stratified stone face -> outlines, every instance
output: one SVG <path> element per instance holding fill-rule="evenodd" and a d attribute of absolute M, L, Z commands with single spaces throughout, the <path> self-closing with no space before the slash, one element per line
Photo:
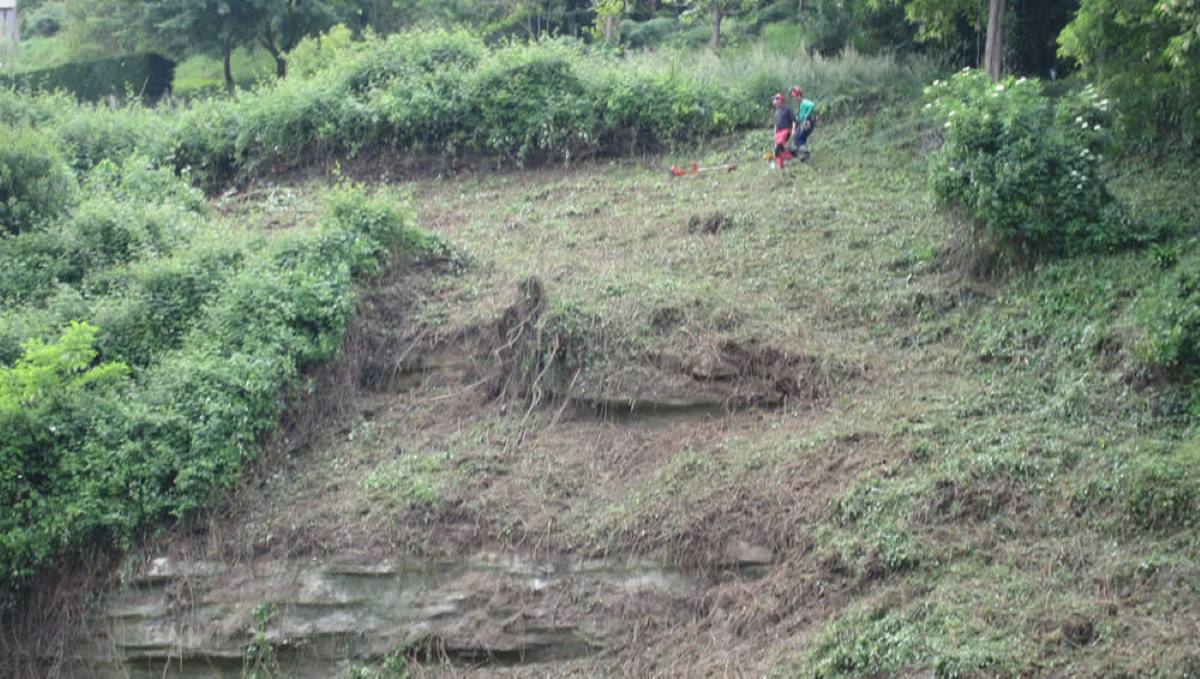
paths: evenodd
<path fill-rule="evenodd" d="M 631 632 L 632 617 L 622 614 L 624 606 L 652 601 L 662 612 L 679 608 L 700 583 L 647 562 L 584 560 L 534 561 L 494 554 L 480 554 L 454 562 L 347 564 L 311 562 L 267 562 L 234 569 L 208 562 L 180 563 L 164 557 L 153 560 L 120 591 L 110 595 L 94 628 L 102 632 L 90 647 L 77 649 L 77 661 L 91 674 L 119 676 L 167 676 L 238 676 L 255 633 L 254 610 L 262 605 L 272 606 L 273 614 L 262 628 L 283 673 L 293 677 L 330 677 L 356 663 L 374 662 L 399 648 L 454 662 L 515 664 L 564 661 L 596 653 Z"/>

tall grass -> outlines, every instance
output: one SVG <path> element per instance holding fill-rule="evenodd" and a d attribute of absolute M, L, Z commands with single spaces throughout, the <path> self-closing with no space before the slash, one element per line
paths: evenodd
<path fill-rule="evenodd" d="M 714 87 L 736 86 L 747 99 L 747 104 L 761 108 L 767 105 L 772 94 L 800 84 L 806 96 L 816 102 L 825 114 L 842 115 L 872 107 L 884 102 L 907 100 L 919 93 L 922 86 L 933 78 L 937 68 L 931 61 L 920 58 L 900 59 L 891 55 L 868 56 L 849 48 L 834 58 L 798 51 L 790 54 L 759 44 L 726 56 L 704 51 L 688 56 L 688 64 L 698 78 Z"/>

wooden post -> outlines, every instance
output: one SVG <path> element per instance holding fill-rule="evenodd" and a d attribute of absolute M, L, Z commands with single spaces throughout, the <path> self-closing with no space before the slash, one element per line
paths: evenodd
<path fill-rule="evenodd" d="M 985 53 L 986 70 L 994 82 L 1000 81 L 1003 69 L 1003 23 L 1006 6 L 1006 0 L 989 0 L 989 13 Z"/>

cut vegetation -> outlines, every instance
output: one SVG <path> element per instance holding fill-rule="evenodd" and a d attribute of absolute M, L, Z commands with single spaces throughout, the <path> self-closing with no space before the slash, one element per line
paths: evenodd
<path fill-rule="evenodd" d="M 566 39 L 491 47 L 463 32 L 426 31 L 352 46 L 333 64 L 232 99 L 159 110 L 76 107 L 59 96 L 0 93 L 10 144 L 0 151 L 0 492 L 0 579 L 6 595 L 0 671 L 31 675 L 381 677 L 502 673 L 520 676 L 1187 676 L 1200 670 L 1200 440 L 1196 435 L 1200 210 L 1192 199 L 1194 157 L 1109 154 L 1110 104 L 1089 88 L 1047 97 L 1039 83 L 961 73 L 917 96 L 930 66 L 881 58 L 781 58 L 763 50 L 688 64 L 594 52 Z M 766 100 L 800 72 L 823 108 L 810 159 L 782 176 L 766 171 Z M 739 170 L 675 178 L 666 169 L 696 163 Z"/>

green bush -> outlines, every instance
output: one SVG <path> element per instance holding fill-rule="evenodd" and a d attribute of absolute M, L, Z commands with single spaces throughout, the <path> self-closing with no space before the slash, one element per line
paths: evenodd
<path fill-rule="evenodd" d="M 30 229 L 43 221 L 54 218 L 64 210 L 71 196 L 72 178 L 69 168 L 52 144 L 38 131 L 28 128 L 16 128 L 0 125 L 0 137 L 6 140 L 0 148 L 0 234 L 16 234 Z"/>
<path fill-rule="evenodd" d="M 29 576 L 34 568 L 70 543 L 70 534 L 98 519 L 85 501 L 59 506 L 66 478 L 89 473 L 86 463 L 74 454 L 86 438 L 86 417 L 112 411 L 113 396 L 129 369 L 118 363 L 94 364 L 96 327 L 81 323 L 71 323 L 56 342 L 49 343 L 34 339 L 23 344 L 23 356 L 10 367 L 0 366 L 0 508 L 0 582 L 11 583 Z"/>
<path fill-rule="evenodd" d="M 305 37 L 287 56 L 289 77 L 311 77 L 335 64 L 346 55 L 353 53 L 356 49 L 352 31 L 344 25 L 338 25 L 321 35 Z"/>
<path fill-rule="evenodd" d="M 536 45 L 526 46 L 514 45 L 492 54 L 473 75 L 470 85 L 473 101 L 478 107 L 474 123 L 479 133 L 471 142 L 482 150 L 523 160 L 531 156 L 570 155 L 574 149 L 593 145 L 596 109 L 587 105 L 587 88 L 576 67 L 580 57 L 579 51 L 567 42 L 547 41 Z"/>
<path fill-rule="evenodd" d="M 1138 304 L 1138 319 L 1142 334 L 1137 346 L 1140 354 L 1152 365 L 1179 370 L 1187 378 L 1200 377 L 1200 253 L 1194 253 L 1176 264 L 1173 270 L 1155 286 L 1144 293 Z"/>
<path fill-rule="evenodd" d="M 1107 188 L 1101 169 L 1102 153 L 1109 135 L 1111 106 L 1090 88 L 1065 97 L 1056 105 L 1043 94 L 1039 81 L 1009 78 L 996 85 L 981 71 L 965 70 L 944 82 L 939 81 L 927 90 L 928 106 L 944 129 L 944 146 L 930 160 L 930 180 L 939 199 L 961 205 L 984 226 L 991 239 L 1014 255 L 1064 255 L 1110 250 L 1151 239 L 1151 235 L 1128 219 Z"/>
<path fill-rule="evenodd" d="M 415 74 L 437 71 L 447 67 L 469 70 L 474 69 L 488 52 L 479 38 L 462 29 L 421 29 L 409 31 L 383 39 L 370 40 L 362 45 L 355 57 L 339 65 L 343 87 L 351 93 L 361 94 L 371 89 L 408 78 Z"/>
<path fill-rule="evenodd" d="M 264 434 L 275 428 L 283 407 L 282 395 L 305 367 L 328 360 L 337 350 L 355 306 L 355 282 L 378 273 L 392 252 L 438 250 L 437 242 L 413 229 L 404 201 L 390 194 L 371 197 L 348 185 L 330 192 L 326 213 L 317 227 L 268 238 L 235 231 L 208 216 L 202 196 L 173 174 L 134 157 L 121 165 L 104 160 L 84 178 L 83 198 L 66 207 L 67 213 L 43 228 L 0 240 L 0 289 L 13 291 L 0 302 L 0 518 L 0 599 L 62 551 L 98 542 L 128 540 L 140 526 L 204 507 L 214 491 L 235 481 Z"/>
<path fill-rule="evenodd" d="M 53 137 L 76 170 L 87 170 L 106 160 L 121 162 L 134 153 L 159 161 L 168 161 L 173 131 L 167 119 L 145 109 L 139 104 L 134 103 L 123 107 L 98 106 L 81 109 L 81 114 L 66 116 L 53 127 Z"/>

